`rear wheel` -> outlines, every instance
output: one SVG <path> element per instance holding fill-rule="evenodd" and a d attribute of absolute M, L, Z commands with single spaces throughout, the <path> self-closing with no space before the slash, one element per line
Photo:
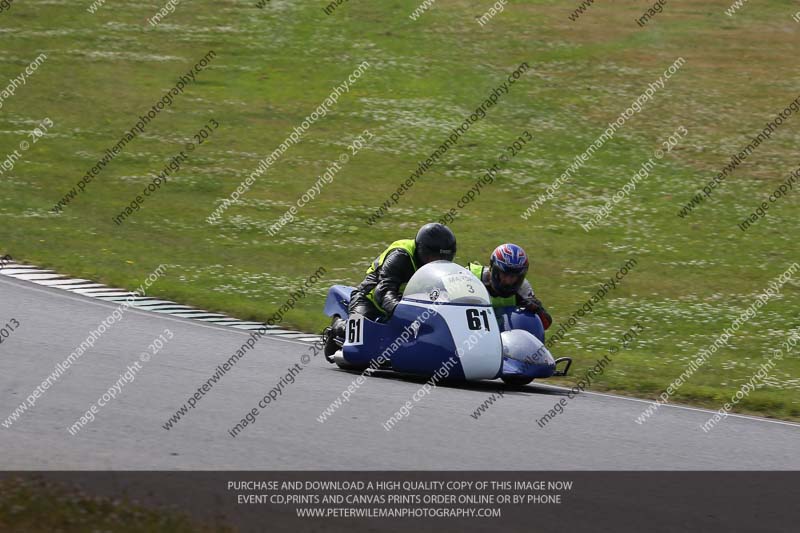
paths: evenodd
<path fill-rule="evenodd" d="M 523 386 L 531 383 L 534 378 L 522 376 L 501 376 L 502 381 L 508 385 L 517 386 Z"/>
<path fill-rule="evenodd" d="M 340 320 L 340 316 L 337 314 L 332 316 L 331 325 L 323 330 L 322 335 L 323 350 L 326 360 L 331 363 L 335 362 L 333 358 L 334 353 L 342 347 L 343 337 L 343 331 L 334 331 L 336 323 Z"/>

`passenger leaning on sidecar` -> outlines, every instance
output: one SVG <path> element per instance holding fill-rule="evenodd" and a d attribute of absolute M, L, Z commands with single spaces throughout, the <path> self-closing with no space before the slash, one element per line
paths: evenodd
<path fill-rule="evenodd" d="M 364 280 L 352 293 L 348 309 L 349 314 L 360 314 L 371 320 L 384 321 L 389 318 L 400 301 L 405 286 L 419 267 L 436 260 L 452 261 L 456 253 L 456 237 L 449 228 L 439 223 L 429 223 L 421 227 L 414 239 L 404 239 L 393 242 L 387 249 L 376 258 L 367 270 L 367 274 Z M 345 317 L 337 318 L 323 333 L 325 357 L 329 358 L 343 345 L 345 332 Z"/>
<path fill-rule="evenodd" d="M 518 245 L 507 243 L 499 246 L 492 253 L 490 259 L 490 265 L 487 269 L 478 263 L 471 263 L 467 266 L 473 274 L 484 283 L 489 293 L 493 307 L 521 307 L 539 316 L 545 329 L 549 328 L 553 319 L 536 296 L 529 282 L 525 279 L 529 266 L 529 260 L 524 250 Z"/>

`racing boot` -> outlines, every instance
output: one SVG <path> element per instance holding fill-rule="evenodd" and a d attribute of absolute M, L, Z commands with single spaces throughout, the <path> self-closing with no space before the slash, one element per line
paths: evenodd
<path fill-rule="evenodd" d="M 345 321 L 338 317 L 334 317 L 331 326 L 325 329 L 322 334 L 322 338 L 324 345 L 324 354 L 327 361 L 333 364 L 333 355 L 342 348 L 345 338 Z"/>

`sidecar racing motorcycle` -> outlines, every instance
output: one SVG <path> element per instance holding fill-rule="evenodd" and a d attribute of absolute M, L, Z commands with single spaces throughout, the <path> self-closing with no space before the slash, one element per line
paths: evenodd
<path fill-rule="evenodd" d="M 554 359 L 544 344 L 544 332 L 541 321 L 535 314 L 510 307 L 493 310 L 487 289 L 469 270 L 449 261 L 434 261 L 418 269 L 406 286 L 401 300 L 390 319 L 383 324 L 356 314 L 348 316 L 347 310 L 353 287 L 334 285 L 329 290 L 324 309 L 328 316 L 346 319 L 345 341 L 342 348 L 333 355 L 333 362 L 342 368 L 351 370 L 382 369 L 423 376 L 441 375 L 443 367 L 447 369 L 444 381 L 500 379 L 511 385 L 526 385 L 534 379 L 566 375 L 572 362 L 568 356 Z M 556 368 L 563 363 L 563 369 Z"/>

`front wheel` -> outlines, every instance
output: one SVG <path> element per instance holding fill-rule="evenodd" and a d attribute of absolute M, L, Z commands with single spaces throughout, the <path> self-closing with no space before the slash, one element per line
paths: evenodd
<path fill-rule="evenodd" d="M 523 376 L 501 376 L 502 381 L 508 385 L 515 386 L 522 386 L 530 384 L 534 378 Z"/>

